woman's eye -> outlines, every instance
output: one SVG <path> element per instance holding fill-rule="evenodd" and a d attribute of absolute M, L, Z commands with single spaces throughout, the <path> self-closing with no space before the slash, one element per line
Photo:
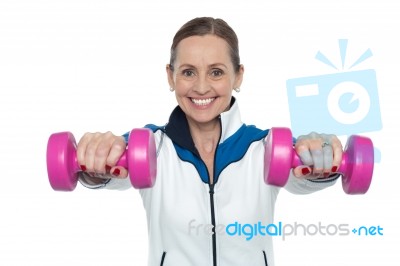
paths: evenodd
<path fill-rule="evenodd" d="M 193 71 L 191 70 L 184 70 L 183 69 L 182 74 L 187 77 L 191 77 L 195 75 Z"/>
<path fill-rule="evenodd" d="M 214 69 L 213 71 L 212 69 L 211 75 L 214 77 L 219 77 L 223 75 L 223 71 L 219 69 Z"/>

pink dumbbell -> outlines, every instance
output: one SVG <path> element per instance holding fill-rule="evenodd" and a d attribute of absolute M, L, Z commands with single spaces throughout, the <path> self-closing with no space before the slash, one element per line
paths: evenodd
<path fill-rule="evenodd" d="M 346 144 L 341 163 L 337 171 L 342 174 L 342 182 L 343 190 L 348 194 L 363 194 L 368 191 L 372 178 L 374 163 L 374 154 L 372 141 L 368 138 L 354 135 L 349 137 Z M 283 187 L 287 182 L 291 168 L 303 165 L 300 159 L 293 147 L 293 140 L 291 131 L 287 128 L 271 128 L 266 139 L 264 161 L 264 179 L 267 184 Z"/>
<path fill-rule="evenodd" d="M 130 181 L 133 187 L 138 188 L 148 188 L 154 185 L 156 174 L 156 150 L 154 136 L 151 130 L 144 128 L 134 129 L 130 132 L 127 148 L 117 163 L 118 166 L 122 166 L 128 169 Z M 76 148 L 76 142 L 74 136 L 69 132 L 54 133 L 49 137 L 47 148 L 47 168 L 49 180 L 51 185 L 54 190 L 67 191 L 71 191 L 75 189 L 78 181 L 78 174 L 81 170 L 77 161 Z"/>

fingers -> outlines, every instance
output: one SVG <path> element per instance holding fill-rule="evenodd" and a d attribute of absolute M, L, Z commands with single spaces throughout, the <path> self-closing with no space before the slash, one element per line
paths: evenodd
<path fill-rule="evenodd" d="M 92 172 L 98 174 L 105 174 L 106 159 L 108 155 L 110 147 L 110 140 L 104 136 L 100 133 L 95 133 L 94 137 L 91 141 L 87 146 L 85 157 L 86 165 L 88 173 Z"/>
<path fill-rule="evenodd" d="M 106 161 L 107 165 L 110 166 L 115 166 L 121 156 L 125 151 L 126 147 L 125 141 L 123 137 L 117 137 L 112 139 L 112 143 L 110 143 L 111 149 L 109 149 L 108 155 Z"/>
<path fill-rule="evenodd" d="M 332 148 L 333 152 L 333 159 L 331 172 L 336 172 L 339 168 L 341 164 L 342 160 L 343 152 L 343 147 L 339 139 L 335 136 L 333 136 L 331 143 Z"/>
<path fill-rule="evenodd" d="M 126 178 L 128 175 L 128 170 L 125 168 L 120 166 L 116 166 L 111 168 L 110 172 L 113 178 Z"/>
<path fill-rule="evenodd" d="M 77 148 L 77 157 L 78 163 L 83 171 L 86 171 L 85 158 L 86 151 L 88 143 L 89 143 L 92 136 L 92 134 L 88 133 L 86 133 L 80 140 L 78 143 Z"/>
<path fill-rule="evenodd" d="M 328 177 L 331 173 L 333 165 L 333 150 L 331 145 L 326 144 L 322 146 L 323 160 L 323 175 L 324 177 Z"/>
<path fill-rule="evenodd" d="M 324 169 L 324 156 L 321 144 L 317 141 L 312 141 L 314 142 L 310 142 L 309 146 L 311 151 L 313 162 L 313 175 L 316 176 L 322 176 Z"/>
<path fill-rule="evenodd" d="M 309 148 L 307 144 L 302 142 L 297 142 L 296 145 L 296 152 L 299 156 L 304 165 L 300 166 L 297 167 L 293 169 L 293 174 L 297 177 L 303 177 L 307 176 L 312 172 L 312 168 L 308 166 L 313 166 L 314 162 Z"/>
<path fill-rule="evenodd" d="M 116 178 L 126 178 L 128 175 L 128 171 L 124 167 L 116 166 L 115 166 L 121 156 L 125 151 L 126 147 L 125 141 L 123 137 L 117 137 L 114 141 L 112 145 L 106 161 L 107 165 L 105 166 L 111 166 L 111 168 L 109 172 Z"/>
<path fill-rule="evenodd" d="M 308 178 L 312 172 L 312 171 L 311 167 L 305 166 L 307 165 L 304 165 L 293 168 L 293 172 L 294 176 L 300 178 Z"/>
<path fill-rule="evenodd" d="M 313 132 L 307 135 L 300 136 L 297 141 L 295 147 L 296 152 L 299 156 L 304 165 L 295 168 L 293 172 L 296 177 L 316 178 L 327 177 L 333 173 L 331 172 L 336 172 L 340 165 L 342 158 L 342 146 L 339 139 L 335 135 L 319 134 Z"/>
<path fill-rule="evenodd" d="M 82 170 L 87 172 L 91 177 L 110 178 L 108 174 L 112 173 L 113 177 L 125 178 L 128 174 L 126 169 L 120 166 L 116 167 L 115 166 L 118 160 L 125 151 L 126 145 L 123 137 L 113 135 L 110 131 L 105 133 L 86 133 L 81 139 L 78 144 L 77 151 L 77 158 Z"/>

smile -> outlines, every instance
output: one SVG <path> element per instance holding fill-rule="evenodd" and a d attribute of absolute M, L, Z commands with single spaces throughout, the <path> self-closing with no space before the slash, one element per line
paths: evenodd
<path fill-rule="evenodd" d="M 191 100 L 195 105 L 200 106 L 205 106 L 209 104 L 215 100 L 216 98 L 199 99 L 192 98 L 191 99 Z"/>

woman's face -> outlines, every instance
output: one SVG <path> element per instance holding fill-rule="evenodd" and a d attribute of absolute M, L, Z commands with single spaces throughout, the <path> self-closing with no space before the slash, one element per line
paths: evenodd
<path fill-rule="evenodd" d="M 168 78 L 170 87 L 175 90 L 176 97 L 179 105 L 186 115 L 190 122 L 203 123 L 207 123 L 213 121 L 223 112 L 229 109 L 233 88 L 240 87 L 244 70 L 242 65 L 237 73 L 235 70 L 230 55 L 230 51 L 227 42 L 223 39 L 214 35 L 206 35 L 204 36 L 192 36 L 184 39 L 177 45 L 177 53 L 173 72 L 167 65 Z"/>

